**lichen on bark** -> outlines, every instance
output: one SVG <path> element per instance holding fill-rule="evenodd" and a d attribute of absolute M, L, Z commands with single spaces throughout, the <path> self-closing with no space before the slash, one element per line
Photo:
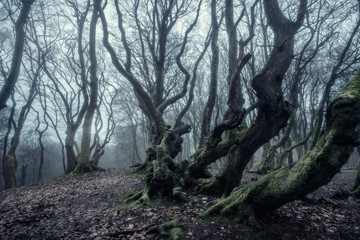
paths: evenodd
<path fill-rule="evenodd" d="M 214 205 L 209 208 L 202 216 L 206 217 L 219 215 L 226 219 L 238 222 L 246 221 L 249 223 L 255 223 L 257 217 L 274 210 L 286 203 L 302 197 L 314 191 L 321 186 L 329 182 L 331 179 L 347 161 L 354 148 L 359 145 L 360 133 L 360 69 L 356 75 L 348 84 L 345 88 L 330 104 L 327 110 L 326 117 L 326 123 L 321 137 L 314 148 L 306 153 L 291 169 L 282 169 L 269 174 L 260 180 L 241 187 L 233 192 L 229 197 L 220 200 Z"/>
<path fill-rule="evenodd" d="M 164 198 L 168 198 L 177 201 L 182 202 L 186 201 L 186 197 L 182 190 L 183 184 L 183 179 L 177 173 L 179 170 L 179 166 L 173 162 L 173 154 L 178 151 L 177 147 L 175 146 L 178 141 L 178 136 L 176 136 L 169 130 L 164 128 L 162 139 L 159 144 L 151 144 L 147 151 L 148 157 L 145 167 L 145 185 L 143 189 L 129 196 L 126 201 L 131 206 L 148 206 L 160 202 Z"/>

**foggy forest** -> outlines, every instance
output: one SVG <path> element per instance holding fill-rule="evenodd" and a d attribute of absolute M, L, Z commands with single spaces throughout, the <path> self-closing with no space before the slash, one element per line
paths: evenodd
<path fill-rule="evenodd" d="M 310 239 L 360 239 L 360 0 L 131 0 L 127 1 L 111 0 L 1 0 L 0 5 L 0 214 L 0 239 Z"/>

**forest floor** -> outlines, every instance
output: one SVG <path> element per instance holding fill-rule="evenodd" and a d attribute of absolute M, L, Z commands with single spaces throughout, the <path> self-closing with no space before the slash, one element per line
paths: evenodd
<path fill-rule="evenodd" d="M 213 219 L 208 221 L 199 220 L 198 216 L 214 198 L 196 194 L 196 188 L 186 193 L 189 200 L 187 203 L 179 204 L 166 203 L 149 207 L 130 209 L 120 209 L 117 216 L 113 220 L 110 216 L 123 201 L 126 193 L 130 190 L 140 188 L 143 183 L 140 175 L 130 174 L 129 170 L 120 169 L 82 174 L 77 176 L 66 176 L 42 183 L 33 185 L 20 187 L 0 192 L 0 239 L 162 239 L 149 230 L 154 226 L 180 217 L 179 223 L 183 225 L 186 232 L 184 239 L 270 239 L 265 233 L 242 225 L 222 222 Z M 357 172 L 349 170 L 344 170 L 327 185 L 303 199 L 288 204 L 259 220 L 260 225 L 271 235 L 278 239 L 343 239 L 360 239 L 360 201 L 346 196 L 346 192 L 350 190 Z M 258 175 L 245 173 L 243 181 L 248 182 Z"/>

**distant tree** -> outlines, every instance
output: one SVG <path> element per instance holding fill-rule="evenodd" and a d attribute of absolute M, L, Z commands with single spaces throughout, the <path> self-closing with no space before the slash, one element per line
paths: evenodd
<path fill-rule="evenodd" d="M 66 173 L 73 172 L 78 162 L 77 154 L 80 150 L 78 145 L 75 140 L 76 133 L 81 125 L 89 103 L 89 95 L 87 90 L 88 84 L 88 78 L 85 55 L 84 39 L 84 30 L 85 24 L 90 8 L 90 0 L 81 5 L 74 1 L 67 1 L 65 6 L 71 8 L 77 21 L 71 22 L 75 27 L 76 31 L 76 39 L 71 35 L 66 35 L 67 39 L 62 39 L 68 48 L 65 52 L 61 52 L 67 61 L 62 64 L 58 61 L 57 56 L 53 55 L 49 56 L 44 67 L 44 71 L 52 84 L 50 88 L 53 95 L 54 102 L 61 111 L 60 112 L 66 124 L 66 129 L 65 146 L 67 163 L 66 169 Z M 51 49 L 56 47 L 52 45 L 44 46 L 52 53 Z M 56 24 L 61 34 L 61 23 Z M 81 89 L 79 92 L 77 88 Z"/>
<path fill-rule="evenodd" d="M 199 147 L 204 147 L 205 143 L 205 139 L 207 135 L 210 130 L 212 115 L 215 105 L 217 97 L 218 79 L 219 57 L 219 51 L 218 42 L 220 25 L 217 18 L 217 4 L 215 0 L 211 0 L 211 27 L 212 31 L 211 36 L 211 52 L 210 77 L 209 85 L 208 98 L 204 108 L 203 113 L 201 127 Z"/>
<path fill-rule="evenodd" d="M 98 93 L 97 59 L 96 54 L 96 26 L 99 15 L 98 11 L 101 7 L 101 1 L 95 0 L 93 2 L 93 11 L 90 23 L 89 38 L 89 48 L 90 70 L 89 68 L 90 75 L 89 88 L 90 86 L 89 104 L 87 107 L 86 112 L 84 116 L 82 130 L 82 135 L 80 151 L 76 168 L 75 167 L 74 172 L 86 172 L 95 170 L 98 168 L 97 163 L 91 160 L 91 151 L 90 147 L 91 143 L 91 131 L 94 115 L 97 109 Z"/>
<path fill-rule="evenodd" d="M 39 112 L 35 110 L 36 114 L 36 118 L 37 124 L 35 130 L 37 132 L 38 136 L 38 142 L 40 147 L 39 166 L 38 171 L 37 182 L 39 182 L 43 177 L 43 170 L 44 160 L 45 162 L 44 156 L 45 148 L 43 140 L 44 133 L 48 130 L 49 125 L 45 117 L 45 112 L 42 120 Z M 45 123 L 45 128 L 44 126 L 41 130 L 41 123 Z"/>
<path fill-rule="evenodd" d="M 37 86 L 37 82 L 39 77 L 41 65 L 37 66 L 39 67 L 28 71 L 35 71 L 33 76 L 29 76 L 32 81 L 30 87 L 28 96 L 23 96 L 25 100 L 24 104 L 21 108 L 17 121 L 13 118 L 10 119 L 11 125 L 8 126 L 14 128 L 14 133 L 11 139 L 10 147 L 5 155 L 4 153 L 3 166 L 3 175 L 5 182 L 5 189 L 11 188 L 16 186 L 16 179 L 15 174 L 17 169 L 16 150 L 19 145 L 20 141 L 21 133 L 25 122 L 29 112 L 31 110 L 31 106 L 37 94 L 36 88 Z M 16 104 L 15 98 L 12 97 L 14 107 Z M 13 115 L 9 117 L 14 117 Z"/>
<path fill-rule="evenodd" d="M 323 126 L 324 109 L 326 105 L 329 101 L 331 89 L 335 82 L 343 72 L 346 69 L 350 67 L 356 62 L 358 57 L 354 56 L 353 61 L 349 60 L 347 54 L 350 49 L 353 42 L 354 37 L 358 34 L 358 32 L 360 25 L 360 17 L 359 17 L 349 37 L 346 42 L 344 47 L 337 58 L 336 63 L 331 70 L 331 74 L 326 84 L 319 104 L 318 111 L 316 117 L 316 122 L 314 132 L 312 138 L 312 142 L 309 148 L 313 148 L 316 144 L 316 143 L 320 136 L 321 127 Z M 345 61 L 348 60 L 348 62 Z"/>

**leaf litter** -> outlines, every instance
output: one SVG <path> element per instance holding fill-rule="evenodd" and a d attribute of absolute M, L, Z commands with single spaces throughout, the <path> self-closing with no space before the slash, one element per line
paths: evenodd
<path fill-rule="evenodd" d="M 122 204 L 127 192 L 134 189 L 139 189 L 144 185 L 140 175 L 131 174 L 129 170 L 123 169 L 113 169 L 105 171 L 88 173 L 73 176 L 66 176 L 39 184 L 24 186 L 0 192 L 0 239 L 163 239 L 151 230 L 153 227 L 176 219 L 180 219 L 179 223 L 183 226 L 186 232 L 184 239 L 255 239 L 256 230 L 237 224 L 222 222 L 216 219 L 202 221 L 198 217 L 215 198 L 198 194 L 196 189 L 192 189 L 186 192 L 188 202 L 180 204 L 169 202 L 148 207 L 136 208 L 123 208 L 118 210 L 115 218 L 110 217 L 118 205 Z M 360 239 L 360 201 L 346 195 L 351 189 L 355 177 L 356 171 L 342 171 L 327 185 L 303 199 L 285 205 L 259 220 L 260 224 L 279 239 Z M 244 172 L 243 183 L 247 183 L 262 176 Z"/>

